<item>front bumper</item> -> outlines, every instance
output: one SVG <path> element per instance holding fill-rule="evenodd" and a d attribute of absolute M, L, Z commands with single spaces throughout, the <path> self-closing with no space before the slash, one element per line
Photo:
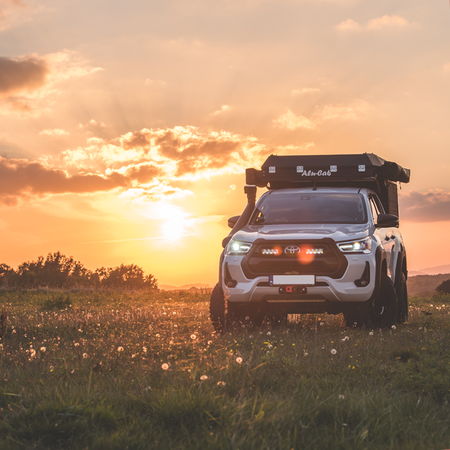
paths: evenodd
<path fill-rule="evenodd" d="M 278 286 L 270 286 L 270 276 L 266 275 L 251 278 L 247 278 L 242 267 L 243 256 L 226 255 L 222 265 L 222 287 L 229 302 L 250 303 L 266 302 L 273 303 L 279 302 L 288 303 L 333 303 L 364 302 L 370 299 L 375 289 L 376 279 L 376 260 L 374 252 L 368 254 L 344 255 L 347 260 L 347 266 L 341 278 L 332 278 L 328 276 L 318 275 L 312 272 L 308 274 L 316 276 L 314 285 L 304 286 L 304 292 L 298 292 L 303 289 L 295 288 L 291 290 L 282 289 L 290 285 Z M 365 286 L 359 287 L 354 283 L 362 277 L 367 265 L 369 272 L 369 283 Z M 232 283 L 227 282 L 231 279 Z"/>

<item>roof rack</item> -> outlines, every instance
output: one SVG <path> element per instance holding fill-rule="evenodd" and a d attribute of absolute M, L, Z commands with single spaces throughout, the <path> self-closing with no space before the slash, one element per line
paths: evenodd
<path fill-rule="evenodd" d="M 271 155 L 264 163 L 261 170 L 253 169 L 246 169 L 246 181 L 247 185 L 277 189 L 289 187 L 314 185 L 321 186 L 351 186 L 370 187 L 374 184 L 379 185 L 387 185 L 391 182 L 399 182 L 408 183 L 410 179 L 410 171 L 393 162 L 386 161 L 371 152 L 361 154 L 313 155 Z"/>

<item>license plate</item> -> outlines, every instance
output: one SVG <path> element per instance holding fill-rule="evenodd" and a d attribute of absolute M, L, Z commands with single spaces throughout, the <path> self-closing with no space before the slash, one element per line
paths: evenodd
<path fill-rule="evenodd" d="M 294 285 L 311 286 L 315 285 L 315 275 L 273 275 L 269 277 L 270 285 Z"/>

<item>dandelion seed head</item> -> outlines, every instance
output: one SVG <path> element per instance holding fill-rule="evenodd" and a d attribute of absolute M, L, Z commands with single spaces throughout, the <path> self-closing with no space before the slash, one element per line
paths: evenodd
<path fill-rule="evenodd" d="M 117 349 L 118 352 L 123 352 L 124 350 L 125 349 L 121 346 L 120 345 Z"/>
<path fill-rule="evenodd" d="M 44 346 L 40 348 L 40 350 L 41 352 L 45 352 L 46 350 L 46 346 L 45 348 Z"/>
<path fill-rule="evenodd" d="M 169 365 L 167 363 L 163 363 L 161 366 L 162 370 L 166 370 L 165 371 L 169 369 Z"/>
<path fill-rule="evenodd" d="M 336 353 L 337 355 L 337 350 L 335 349 L 331 349 L 331 354 L 335 355 Z"/>
<path fill-rule="evenodd" d="M 222 381 L 220 381 L 216 383 L 218 384 L 216 385 L 223 387 L 226 385 L 226 382 Z"/>
<path fill-rule="evenodd" d="M 307 357 L 308 356 L 308 352 L 304 352 L 304 357 Z"/>
<path fill-rule="evenodd" d="M 194 340 L 198 337 L 194 334 L 191 334 L 190 338 L 193 340 Z"/>
<path fill-rule="evenodd" d="M 82 358 L 83 356 L 83 360 L 84 359 L 88 358 L 88 354 L 87 353 L 83 353 Z"/>
<path fill-rule="evenodd" d="M 241 364 L 243 360 L 242 357 L 237 357 L 236 360 L 237 363 L 240 364 Z"/>
<path fill-rule="evenodd" d="M 369 334 L 371 336 L 374 334 L 373 331 L 370 331 Z"/>
<path fill-rule="evenodd" d="M 396 329 L 396 326 L 394 325 L 393 324 L 391 328 L 394 330 Z"/>
<path fill-rule="evenodd" d="M 76 347 L 78 347 L 80 344 L 77 342 L 75 342 L 74 345 Z"/>
<path fill-rule="evenodd" d="M 204 381 L 208 379 L 208 376 L 206 375 L 202 375 L 200 378 L 200 380 Z"/>

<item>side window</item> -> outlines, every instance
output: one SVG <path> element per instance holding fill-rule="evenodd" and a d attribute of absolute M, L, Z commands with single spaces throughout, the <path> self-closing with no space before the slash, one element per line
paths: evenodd
<path fill-rule="evenodd" d="M 372 215 L 374 223 L 377 224 L 377 219 L 379 214 L 382 213 L 381 205 L 380 204 L 378 200 L 378 199 L 373 196 L 370 196 L 369 198 L 369 202 Z"/>
<path fill-rule="evenodd" d="M 383 207 L 379 199 L 376 195 L 370 195 L 369 200 L 370 207 L 374 222 L 376 225 L 377 221 L 378 215 L 383 213 L 385 212 Z"/>

